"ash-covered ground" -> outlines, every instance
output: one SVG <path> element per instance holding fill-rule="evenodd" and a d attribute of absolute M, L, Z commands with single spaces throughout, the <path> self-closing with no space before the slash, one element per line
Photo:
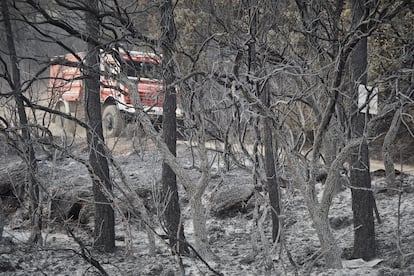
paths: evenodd
<path fill-rule="evenodd" d="M 376 224 L 377 258 L 372 262 L 358 262 L 348 260 L 352 252 L 353 228 L 350 189 L 345 189 L 335 197 L 330 213 L 331 226 L 340 246 L 343 250 L 343 263 L 345 268 L 337 270 L 327 270 L 324 266 L 323 258 L 315 259 L 321 253 L 319 242 L 300 191 L 290 188 L 282 189 L 283 220 L 284 226 L 282 236 L 283 244 L 271 244 L 271 228 L 269 216 L 263 218 L 265 191 L 257 192 L 241 207 L 219 216 L 214 215 L 211 198 L 223 188 L 238 186 L 254 187 L 251 172 L 234 166 L 227 172 L 215 165 L 204 202 L 209 212 L 207 224 L 211 254 L 205 260 L 212 269 L 225 275 L 303 275 L 310 271 L 311 275 L 414 275 L 414 168 L 406 166 L 398 177 L 401 182 L 402 193 L 386 193 L 387 184 L 381 172 L 373 173 L 373 187 L 382 222 Z M 116 184 L 114 190 L 119 206 L 116 216 L 116 252 L 112 254 L 103 254 L 92 249 L 93 217 L 93 208 L 85 204 L 83 213 L 66 220 L 67 229 L 62 226 L 64 222 L 52 217 L 50 210 L 52 196 L 72 198 L 80 197 L 84 200 L 91 196 L 91 182 L 84 166 L 78 162 L 58 154 L 50 158 L 40 152 L 39 170 L 44 191 L 44 213 L 43 244 L 33 247 L 26 243 L 30 234 L 27 204 L 21 203 L 19 208 L 3 206 L 7 216 L 6 223 L 0 248 L 0 275 L 99 275 L 98 270 L 82 258 L 80 245 L 67 233 L 69 228 L 88 250 L 85 254 L 97 261 L 111 275 L 181 275 L 183 268 L 186 275 L 214 275 L 213 271 L 193 255 L 183 257 L 181 271 L 177 256 L 172 255 L 164 239 L 156 237 L 156 248 L 154 256 L 149 253 L 147 234 L 139 216 L 126 216 L 128 207 L 123 202 L 119 175 L 112 173 Z M 150 209 L 156 202 L 153 194 L 156 190 L 161 171 L 161 157 L 151 143 L 124 137 L 111 145 L 116 161 L 125 173 L 128 185 L 135 189 L 150 191 L 149 198 L 143 197 Z M 178 158 L 196 182 L 199 176 L 197 162 L 193 163 L 193 153 L 187 145 L 180 143 L 178 147 Z M 188 198 L 180 186 L 180 199 L 185 227 L 185 235 L 191 245 L 194 241 Z M 19 162 L 19 158 L 11 151 L 2 147 L 1 167 L 9 166 Z M 87 158 L 86 144 L 78 142 L 73 148 L 73 153 L 83 158 Z M 159 226 L 155 229 L 160 234 L 164 234 Z M 157 221 L 156 212 L 152 211 L 153 219 Z M 255 210 L 256 202 L 262 206 Z M 318 191 L 324 187 L 318 183 Z M 374 162 L 376 170 L 380 163 Z M 4 205 L 9 201 L 3 199 Z"/>

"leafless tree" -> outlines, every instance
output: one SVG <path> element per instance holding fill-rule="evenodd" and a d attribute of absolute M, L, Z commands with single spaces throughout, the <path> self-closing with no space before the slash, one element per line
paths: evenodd
<path fill-rule="evenodd" d="M 172 85 L 175 81 L 173 53 L 174 55 L 176 32 L 174 18 L 174 8 L 173 3 L 169 0 L 164 1 L 160 1 L 161 31 L 161 36 L 160 40 L 163 57 L 163 75 L 164 87 L 163 120 L 162 124 L 163 134 L 163 138 L 170 152 L 175 156 L 176 152 L 177 129 L 176 110 L 177 107 L 176 88 Z M 167 205 L 164 213 L 166 228 L 167 229 L 171 247 L 174 252 L 178 254 L 183 254 L 188 253 L 188 248 L 185 242 L 184 230 L 181 218 L 181 212 L 179 204 L 178 191 L 175 173 L 164 160 L 162 170 L 162 191 Z"/>
<path fill-rule="evenodd" d="M 371 189 L 371 182 L 369 160 L 368 144 L 365 138 L 362 143 L 352 154 L 350 160 L 350 182 L 352 186 L 352 207 L 354 215 L 354 227 L 355 231 L 354 238 L 354 257 L 369 260 L 375 256 L 375 231 L 373 211 L 374 207 L 374 200 Z M 350 62 L 351 72 L 351 84 L 352 94 L 351 99 L 353 99 L 351 107 L 351 137 L 354 138 L 364 137 L 365 122 L 368 112 L 362 113 L 358 110 L 357 101 L 358 103 L 358 89 L 359 85 L 367 85 L 367 37 L 363 37 L 355 46 L 352 53 Z M 363 1 L 352 1 L 352 20 L 353 26 L 357 26 L 364 19 L 364 15 L 369 9 L 368 4 Z M 366 27 L 362 27 L 359 31 L 363 34 L 367 32 Z"/>
<path fill-rule="evenodd" d="M 288 184 L 287 197 L 292 189 L 300 190 L 320 242 L 320 249 L 309 262 L 309 268 L 323 256 L 327 267 L 341 268 L 341 244 L 329 224 L 330 209 L 349 164 L 355 215 L 355 233 L 354 256 L 369 259 L 375 255 L 375 237 L 373 216 L 374 200 L 369 177 L 369 146 L 376 142 L 377 131 L 373 126 L 383 121 L 389 123 L 384 129 L 383 155 L 390 183 L 397 183 L 391 154 L 393 141 L 398 138 L 398 129 L 408 129 L 412 136 L 412 52 L 412 34 L 394 21 L 410 3 L 404 0 L 389 3 L 385 1 L 269 1 L 265 0 L 233 1 L 104 1 L 2 1 L 3 21 L 8 34 L 7 58 L 1 58 L 1 77 L 7 81 L 10 93 L 2 92 L 1 97 L 12 96 L 16 103 L 19 122 L 2 117 L 1 132 L 12 135 L 33 176 L 32 202 L 39 200 L 35 178 L 37 174 L 32 143 L 59 151 L 62 155 L 82 163 L 89 171 L 94 185 L 96 216 L 94 239 L 97 247 L 109 252 L 114 251 L 114 209 L 124 223 L 128 223 L 119 205 L 119 195 L 128 207 L 128 212 L 139 215 L 149 231 L 167 239 L 177 257 L 192 250 L 200 258 L 214 258 L 208 240 L 208 196 L 213 168 L 217 178 L 237 167 L 250 172 L 256 203 L 253 233 L 255 237 L 254 254 L 264 254 L 270 270 L 273 265 L 271 258 L 275 248 L 289 249 L 283 237 L 284 210 L 280 200 L 279 184 Z M 136 82 L 121 72 L 111 77 L 128 89 L 135 108 L 134 119 L 155 146 L 162 159 L 161 185 L 163 198 L 160 225 L 155 224 L 105 143 L 98 92 L 101 85 L 100 54 L 116 54 L 119 49 L 144 49 L 162 57 L 164 98 L 162 135 L 156 131 L 142 104 Z M 85 120 L 70 110 L 34 101 L 24 93 L 37 80 L 42 79 L 51 64 L 64 63 L 62 59 L 36 56 L 37 70 L 23 81 L 18 68 L 19 58 L 13 49 L 19 44 L 14 40 L 13 25 L 7 24 L 7 6 L 12 8 L 16 21 L 33 31 L 39 44 L 45 43 L 53 47 L 53 55 L 86 51 L 85 57 L 78 55 L 77 61 L 67 65 L 80 68 L 86 88 Z M 53 116 L 67 120 L 86 130 L 89 157 L 76 156 L 68 146 L 57 143 L 54 136 L 38 134 L 48 132 L 49 120 Z M 388 97 L 375 116 L 360 112 L 364 107 L 358 106 L 357 84 L 379 86 L 382 96 Z M 190 145 L 193 155 L 193 165 L 189 171 L 177 156 L 176 109 L 178 104 L 184 111 L 186 144 Z M 382 32 L 398 39 L 402 50 L 393 56 L 391 65 L 378 62 L 379 51 L 366 52 Z M 194 229 L 194 248 L 186 239 L 178 197 L 181 185 L 189 202 L 188 209 Z M 272 220 L 272 234 L 263 227 L 267 218 Z M 32 111 L 33 123 L 25 118 L 24 109 Z M 34 225 L 40 226 L 40 217 L 33 216 Z M 149 235 L 152 252 L 155 253 L 153 236 Z M 387 68 L 378 74 L 372 67 Z M 367 66 L 374 61 L 382 64 L 378 66 Z M 166 232 L 157 234 L 158 225 Z M 294 266 L 294 256 L 288 256 Z M 257 246 L 258 239 L 264 246 Z"/>
<path fill-rule="evenodd" d="M 86 120 L 90 127 L 87 133 L 87 137 L 89 148 L 89 159 L 92 169 L 93 188 L 95 203 L 95 246 L 106 252 L 113 252 L 115 249 L 115 226 L 114 211 L 111 205 L 111 201 L 105 193 L 112 193 L 112 185 L 109 173 L 108 163 L 103 145 L 104 140 L 103 135 L 100 96 L 100 58 L 100 50 L 99 45 L 93 42 L 99 41 L 100 33 L 100 23 L 97 15 L 99 15 L 99 1 L 95 0 L 85 1 L 85 5 L 91 10 L 85 12 L 85 18 L 86 31 L 89 38 L 88 47 L 88 52 L 85 59 L 85 68 L 84 73 L 85 77 L 85 108 Z"/>
<path fill-rule="evenodd" d="M 37 166 L 34 149 L 31 139 L 30 128 L 25 108 L 24 98 L 22 88 L 21 73 L 19 67 L 19 63 L 14 38 L 14 34 L 11 23 L 8 0 L 4 0 L 2 3 L 2 12 L 6 35 L 9 57 L 10 61 L 8 66 L 3 63 L 4 68 L 10 67 L 10 69 L 5 77 L 12 91 L 11 93 L 15 100 L 19 121 L 18 125 L 14 126 L 17 130 L 15 135 L 19 137 L 19 141 L 16 141 L 16 145 L 19 147 L 18 151 L 26 164 L 29 172 L 29 189 L 30 207 L 32 231 L 30 241 L 34 243 L 41 243 L 42 238 L 41 233 L 42 226 L 40 202 L 40 190 L 36 175 L 37 175 Z"/>

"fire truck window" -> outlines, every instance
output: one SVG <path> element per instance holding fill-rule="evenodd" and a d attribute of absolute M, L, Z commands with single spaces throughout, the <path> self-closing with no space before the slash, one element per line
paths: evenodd
<path fill-rule="evenodd" d="M 161 77 L 160 66 L 156 64 L 152 63 L 142 63 L 142 67 L 141 77 L 149 78 L 154 79 L 160 79 Z"/>
<path fill-rule="evenodd" d="M 141 68 L 141 64 L 139 62 L 131 61 L 127 61 L 125 64 L 125 70 L 124 70 L 128 77 L 139 77 L 140 75 Z"/>
<path fill-rule="evenodd" d="M 161 78 L 161 68 L 159 65 L 152 63 L 148 62 L 144 62 L 130 61 L 130 60 L 125 62 L 124 68 L 124 72 L 126 73 L 128 77 L 138 77 L 142 78 L 159 79 Z"/>

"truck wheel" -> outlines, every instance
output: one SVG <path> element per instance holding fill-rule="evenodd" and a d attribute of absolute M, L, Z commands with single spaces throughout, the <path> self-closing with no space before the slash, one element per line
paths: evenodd
<path fill-rule="evenodd" d="M 102 117 L 102 122 L 104 134 L 107 137 L 116 137 L 120 135 L 124 125 L 124 122 L 121 113 L 117 108 L 116 105 L 108 105 L 104 107 Z"/>

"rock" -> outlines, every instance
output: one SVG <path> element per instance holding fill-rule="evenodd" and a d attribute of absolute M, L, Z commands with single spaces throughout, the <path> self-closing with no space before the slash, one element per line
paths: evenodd
<path fill-rule="evenodd" d="M 81 190 L 75 190 L 71 191 L 59 190 L 55 195 L 51 201 L 50 211 L 51 213 L 51 218 L 56 219 L 59 221 L 69 219 L 73 220 L 77 220 L 83 224 L 87 224 L 90 218 L 93 214 L 94 205 L 87 202 L 93 202 L 93 194 L 91 189 L 83 189 Z"/>
<path fill-rule="evenodd" d="M 225 230 L 221 227 L 217 225 L 218 226 L 214 225 L 208 228 L 209 240 L 209 244 L 213 244 L 213 243 L 218 241 L 218 240 L 224 236 L 225 236 Z"/>
<path fill-rule="evenodd" d="M 120 235 L 116 235 L 115 238 L 116 241 L 125 241 L 125 237 Z"/>
<path fill-rule="evenodd" d="M 414 182 L 413 184 L 409 186 L 403 187 L 403 191 L 406 193 L 414 193 Z"/>
<path fill-rule="evenodd" d="M 293 178 L 292 174 L 289 169 L 285 166 L 282 166 L 277 169 L 277 175 L 279 186 L 282 188 L 286 188 L 290 186 L 293 182 Z"/>
<path fill-rule="evenodd" d="M 247 265 L 251 264 L 255 261 L 255 257 L 256 255 L 252 253 L 249 253 L 240 260 L 240 264 L 244 264 Z"/>
<path fill-rule="evenodd" d="M 145 275 L 160 275 L 164 269 L 162 265 L 160 264 L 150 264 L 145 267 L 144 272 Z"/>
<path fill-rule="evenodd" d="M 254 190 L 254 185 L 245 185 L 241 186 L 231 185 L 219 190 L 213 194 L 210 201 L 211 201 L 210 205 L 212 206 L 212 214 L 216 216 L 221 217 L 231 216 L 238 212 L 246 212 L 247 202 L 252 197 Z"/>
<path fill-rule="evenodd" d="M 372 185 L 376 194 L 380 194 L 382 193 L 388 196 L 394 196 L 398 195 L 400 191 L 406 193 L 414 193 L 414 176 L 406 173 L 402 172 L 396 170 L 396 177 L 395 181 L 391 186 L 388 182 L 385 176 L 385 171 L 382 169 L 375 171 L 371 173 L 373 180 Z"/>
<path fill-rule="evenodd" d="M 142 200 L 144 204 L 144 205 L 147 209 L 149 211 L 154 214 L 156 214 L 157 211 L 156 208 L 154 201 L 153 192 L 151 189 L 143 187 L 138 187 L 135 191 L 137 194 Z"/>
<path fill-rule="evenodd" d="M 156 214 L 157 211 L 153 197 L 153 191 L 149 188 L 143 187 L 139 187 L 134 190 L 135 194 L 130 195 L 130 199 L 134 202 L 130 202 L 126 199 L 124 197 L 120 200 L 116 202 L 120 211 L 127 217 L 136 218 L 140 218 L 142 210 L 132 208 L 131 204 L 135 206 L 138 204 L 134 198 L 140 198 L 145 207 L 149 214 Z"/>
<path fill-rule="evenodd" d="M 352 218 L 346 217 L 331 217 L 333 218 L 329 218 L 329 222 L 331 227 L 336 230 L 342 229 L 349 226 L 353 224 L 353 222 Z"/>
<path fill-rule="evenodd" d="M 371 172 L 371 177 L 374 178 L 384 178 L 386 175 L 386 173 L 384 169 L 379 169 Z M 395 175 L 398 176 L 402 174 L 402 172 L 396 169 L 395 170 Z"/>
<path fill-rule="evenodd" d="M 19 197 L 23 194 L 24 188 L 27 181 L 27 168 L 25 164 L 21 162 L 16 162 L 0 168 L 0 196 L 5 197 Z"/>
<path fill-rule="evenodd" d="M 16 269 L 12 263 L 6 260 L 1 260 L 0 263 L 0 272 L 9 272 L 16 271 Z"/>
<path fill-rule="evenodd" d="M 12 253 L 14 244 L 12 239 L 9 237 L 4 237 L 0 239 L 0 255 L 3 254 L 10 254 Z"/>
<path fill-rule="evenodd" d="M 171 269 L 169 269 L 167 270 L 162 272 L 161 276 L 175 276 L 175 272 Z"/>

